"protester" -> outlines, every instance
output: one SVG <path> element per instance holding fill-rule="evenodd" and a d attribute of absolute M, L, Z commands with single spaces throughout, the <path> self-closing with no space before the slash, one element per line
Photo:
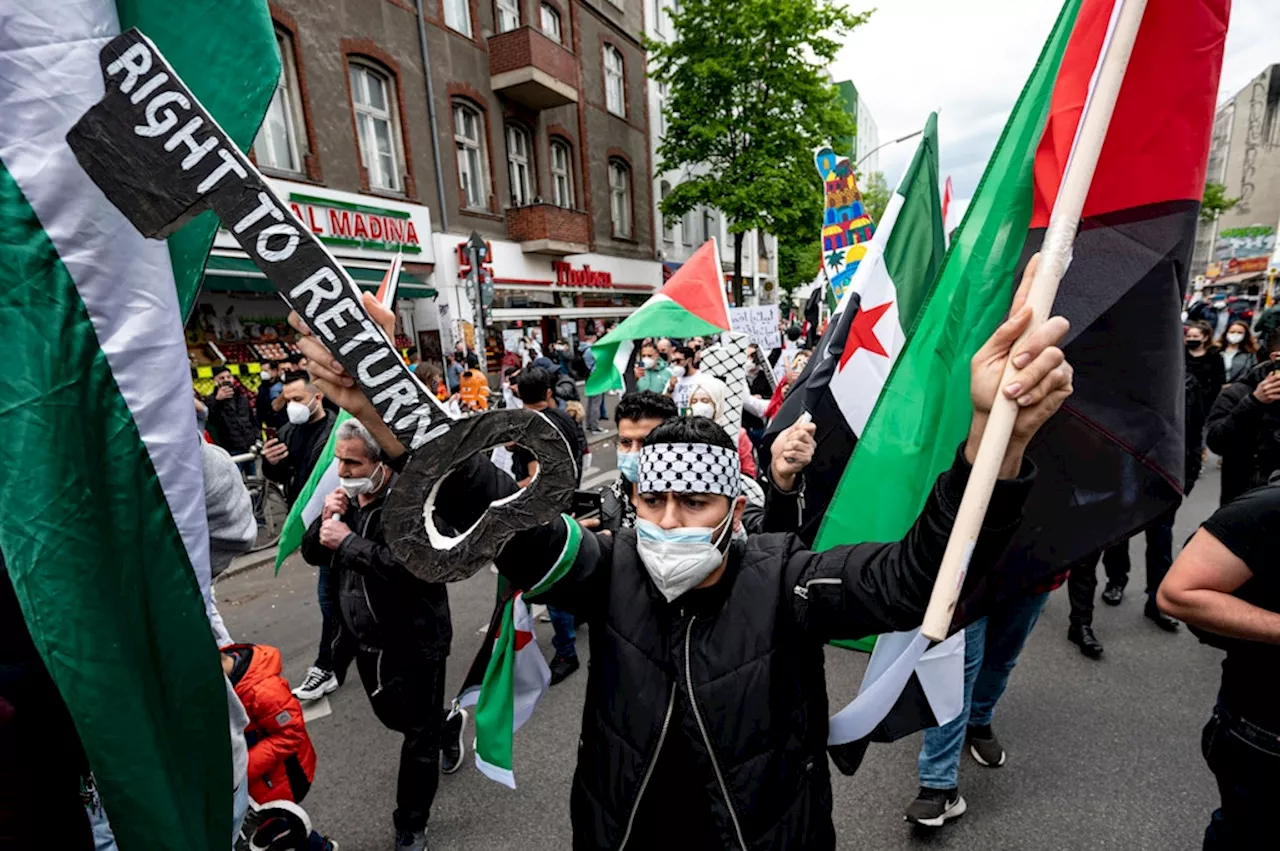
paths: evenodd
<path fill-rule="evenodd" d="M 1014 318 L 1002 325 L 973 360 L 971 387 L 974 411 L 971 432 L 904 541 L 885 544 L 856 544 L 811 554 L 791 535 L 756 535 L 730 546 L 730 530 L 743 511 L 736 450 L 722 428 L 703 418 L 677 419 L 652 431 L 641 451 L 637 529 L 612 536 L 594 535 L 563 519 L 516 535 L 498 559 L 498 568 L 519 589 L 540 582 L 554 563 L 568 570 L 541 598 L 592 620 L 593 657 L 571 805 L 575 847 L 772 847 L 835 848 L 827 757 L 827 706 L 822 649 L 827 640 L 915 627 L 928 600 L 959 501 L 1011 348 L 1031 314 L 1015 305 Z M 977 579 L 994 561 L 1012 536 L 1034 472 L 1022 454 L 1033 435 L 1070 393 L 1070 370 L 1055 344 L 1066 332 L 1066 322 L 1057 317 L 1038 327 L 1019 348 L 1032 358 L 1001 391 L 1022 400 L 982 531 L 971 553 L 969 573 Z M 444 483 L 436 512 L 451 525 L 467 527 L 496 494 L 473 484 L 489 462 L 477 454 Z M 329 371 L 324 380 L 360 420 L 371 422 L 396 457 L 405 451 L 383 426 L 361 390 L 344 387 L 341 373 Z M 323 347 L 307 336 L 305 346 L 321 355 Z"/>
<path fill-rule="evenodd" d="M 582 427 L 569 413 L 557 407 L 554 395 L 554 375 L 536 367 L 521 372 L 517 386 L 519 396 L 525 409 L 542 412 L 560 432 L 568 447 L 575 467 L 576 478 L 580 481 L 588 446 Z M 580 668 L 576 647 L 576 624 L 574 616 L 549 606 L 547 611 L 554 629 L 553 642 L 554 656 L 549 664 L 552 685 L 558 684 Z M 513 458 L 513 475 L 520 487 L 527 486 L 537 468 L 536 459 L 530 451 L 519 446 L 511 448 Z"/>
<path fill-rule="evenodd" d="M 222 447 L 232 454 L 243 454 L 253 447 L 259 436 L 259 427 L 246 393 L 242 393 L 234 377 L 226 366 L 217 366 L 212 370 L 216 389 L 204 401 L 209 413 L 207 423 L 216 444 Z"/>
<path fill-rule="evenodd" d="M 260 373 L 260 382 L 256 397 L 255 411 L 259 423 L 263 429 L 277 430 L 287 422 L 287 417 L 281 409 L 284 405 L 276 406 L 275 401 L 280 398 L 283 389 L 281 365 L 279 361 L 269 360 L 263 364 Z"/>
<path fill-rule="evenodd" d="M 1178 622 L 1164 614 L 1156 604 L 1155 595 L 1173 560 L 1173 525 L 1181 499 L 1151 521 L 1145 528 L 1146 600 L 1142 614 L 1158 627 L 1168 632 L 1177 632 Z M 1068 638 L 1087 658 L 1100 659 L 1105 647 L 1092 629 L 1094 598 L 1097 584 L 1096 569 L 1098 558 L 1096 553 L 1072 566 L 1068 583 L 1070 610 Z M 1184 377 L 1184 463 L 1183 496 L 1189 496 L 1200 474 L 1204 447 L 1205 411 L 1202 407 L 1205 396 L 1197 372 L 1188 365 Z M 1129 538 L 1104 550 L 1101 555 L 1107 576 L 1107 584 L 1102 594 L 1103 601 L 1112 606 L 1121 605 L 1130 570 Z"/>
<path fill-rule="evenodd" d="M 1187 353 L 1186 371 L 1194 376 L 1199 386 L 1199 414 L 1202 420 L 1206 417 L 1213 401 L 1226 383 L 1225 372 L 1222 360 L 1212 342 L 1214 334 L 1211 327 L 1206 321 L 1194 321 L 1184 325 L 1184 341 Z"/>
<path fill-rule="evenodd" d="M 773 393 L 773 389 L 769 381 L 769 377 L 760 365 L 761 359 L 758 354 L 758 346 L 752 342 L 748 347 L 747 382 L 748 380 L 747 394 L 743 400 L 742 424 L 753 444 L 757 445 L 767 425 L 765 418 L 769 401 Z"/>
<path fill-rule="evenodd" d="M 357 643 L 355 663 L 375 714 L 385 727 L 403 734 L 394 816 L 397 851 L 424 851 L 427 846 L 427 827 L 442 768 L 448 774 L 460 768 L 466 714 L 460 710 L 450 716 L 445 712 L 445 664 L 453 635 L 445 585 L 424 582 L 408 572 L 392 553 L 383 538 L 382 513 L 393 476 L 377 443 L 360 423 L 350 419 L 339 426 L 335 449 L 341 486 L 326 497 L 322 514 L 311 523 L 302 541 L 302 557 L 310 564 L 329 567 L 331 588 L 336 592 L 344 631 Z"/>
<path fill-rule="evenodd" d="M 458 393 L 460 388 L 461 377 L 466 368 L 467 357 L 464 351 L 459 350 L 455 352 L 449 364 L 446 373 L 447 384 L 450 394 Z"/>
<path fill-rule="evenodd" d="M 663 393 L 670 381 L 671 373 L 666 364 L 659 356 L 656 345 L 650 341 L 646 341 L 641 346 L 640 359 L 634 368 L 634 373 L 636 381 L 636 392 L 650 391 L 656 393 Z M 617 416 L 615 412 L 615 421 Z"/>
<path fill-rule="evenodd" d="M 724 382 L 713 376 L 700 372 L 695 378 L 689 399 L 689 410 L 691 415 L 704 417 L 720 423 L 725 413 L 728 397 L 728 389 Z M 750 478 L 756 478 L 757 469 L 752 445 L 744 430 L 738 428 L 736 441 L 738 446 L 740 466 L 743 475 Z"/>
<path fill-rule="evenodd" d="M 1190 538 L 1158 591 L 1157 600 L 1163 611 L 1186 622 L 1206 642 L 1226 651 L 1216 707 L 1201 737 L 1201 752 L 1217 780 L 1221 803 L 1204 833 L 1204 851 L 1275 848 L 1276 829 L 1270 808 L 1280 793 L 1280 702 L 1276 698 L 1275 676 L 1280 667 L 1280 585 L 1277 581 L 1275 535 L 1280 511 L 1280 486 L 1258 488 L 1221 508 Z"/>
<path fill-rule="evenodd" d="M 422 383 L 438 400 L 443 401 L 448 400 L 450 394 L 440 366 L 433 362 L 421 361 L 412 369 Z"/>
<path fill-rule="evenodd" d="M 604 434 L 608 431 L 600 426 L 601 412 L 605 397 L 603 393 L 588 397 L 585 401 L 585 406 L 587 419 L 586 426 L 586 431 L 591 434 Z M 587 332 L 579 346 L 579 353 L 582 364 L 586 369 L 585 380 L 595 368 L 596 360 L 591 347 L 597 340 L 597 336 L 594 330 L 589 327 Z"/>
<path fill-rule="evenodd" d="M 657 340 L 655 346 L 658 356 L 664 364 L 670 364 L 672 355 L 674 351 L 674 347 L 670 339 L 664 337 Z"/>
<path fill-rule="evenodd" d="M 689 407 L 689 398 L 699 371 L 696 353 L 690 346 L 678 346 L 671 355 L 670 379 L 665 390 L 666 395 L 671 396 L 677 408 L 683 415 Z"/>
<path fill-rule="evenodd" d="M 1275 367 L 1280 358 L 1280 328 L 1276 328 L 1265 341 L 1266 359 L 1239 381 L 1230 385 L 1221 392 L 1210 410 L 1206 427 L 1206 443 L 1209 449 L 1222 456 L 1220 505 L 1225 505 L 1249 489 L 1268 483 L 1272 475 L 1280 469 L 1280 404 L 1280 373 Z"/>
<path fill-rule="evenodd" d="M 775 389 L 765 412 L 765 419 L 771 421 L 778 413 L 787 397 L 803 373 L 809 359 L 809 352 L 801 350 L 795 354 Z"/>
<path fill-rule="evenodd" d="M 288 800 L 299 804 L 308 793 L 315 776 L 317 757 L 306 728 L 302 709 L 283 676 L 280 651 L 276 647 L 248 644 L 230 644 L 220 648 L 223 670 L 245 710 L 248 720 L 245 732 L 248 743 L 248 777 L 250 797 L 259 804 L 275 800 Z"/>
<path fill-rule="evenodd" d="M 648 434 L 665 421 L 677 416 L 676 408 L 671 398 L 653 391 L 639 391 L 626 394 L 620 399 L 615 414 L 618 430 L 617 457 L 618 476 L 602 496 L 600 529 L 616 533 L 621 529 L 635 528 L 634 486 L 639 477 L 639 453 Z"/>
<path fill-rule="evenodd" d="M 1230 384 L 1238 381 L 1245 377 L 1258 363 L 1257 351 L 1258 347 L 1247 321 L 1235 320 L 1228 324 L 1225 334 L 1218 341 L 1225 372 L 1225 383 Z"/>
<path fill-rule="evenodd" d="M 282 397 L 287 400 L 286 411 L 289 422 L 280 429 L 276 438 L 269 439 L 263 447 L 264 473 L 270 479 L 284 485 L 286 499 L 291 506 L 305 485 L 327 441 L 336 418 L 322 406 L 323 395 L 306 373 L 292 373 L 282 389 Z"/>

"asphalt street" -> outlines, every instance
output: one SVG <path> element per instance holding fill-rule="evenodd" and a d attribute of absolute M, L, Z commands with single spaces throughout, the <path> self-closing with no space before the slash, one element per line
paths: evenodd
<path fill-rule="evenodd" d="M 1135 572 L 1123 604 L 1116 609 L 1099 604 L 1094 624 L 1107 649 L 1103 661 L 1088 661 L 1066 639 L 1068 609 L 1065 588 L 1052 595 L 993 722 L 1010 755 L 1003 769 L 983 769 L 965 755 L 959 781 L 970 812 L 935 833 L 916 833 L 902 822 L 902 810 L 915 796 L 919 734 L 889 745 L 874 745 L 854 778 L 834 777 L 836 825 L 841 849 L 1010 849 L 1165 851 L 1200 848 L 1203 828 L 1217 800 L 1213 779 L 1199 755 L 1200 732 L 1214 703 L 1221 653 L 1198 643 L 1185 629 L 1174 635 L 1163 633 L 1141 615 L 1142 539 L 1132 543 Z M 515 740 L 515 792 L 486 779 L 468 761 L 460 773 L 442 778 L 430 825 L 432 848 L 462 851 L 565 849 L 571 847 L 568 804 L 587 670 L 551 690 Z M 309 726 L 319 757 L 318 776 L 305 804 L 317 828 L 340 842 L 344 851 L 390 851 L 393 845 L 391 821 L 400 737 L 379 726 L 353 669 L 349 682 L 329 697 Z M 246 571 L 218 583 L 215 589 L 228 627 L 236 640 L 275 645 L 283 652 L 286 676 L 296 685 L 313 659 L 320 630 L 315 570 L 294 556 L 276 577 L 269 567 Z M 496 576 L 487 570 L 449 589 L 455 634 L 448 669 L 449 689 L 456 689 L 481 642 L 493 600 Z M 830 647 L 827 652 L 828 687 L 833 709 L 854 696 L 867 657 Z M 1174 537 L 1178 546 L 1217 505 L 1218 470 L 1210 460 L 1203 478 L 1179 514 Z M 613 440 L 597 438 L 587 483 L 604 484 L 613 465 Z M 551 626 L 539 624 L 539 643 L 550 656 Z M 578 647 L 585 663 L 589 654 L 584 635 Z"/>

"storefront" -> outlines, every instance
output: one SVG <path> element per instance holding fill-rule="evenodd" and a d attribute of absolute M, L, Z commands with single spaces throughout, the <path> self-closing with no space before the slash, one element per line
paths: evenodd
<path fill-rule="evenodd" d="M 431 235 L 429 211 L 427 207 L 269 178 L 265 181 L 345 267 L 356 284 L 365 290 L 376 291 L 395 255 L 404 257 L 395 306 L 397 317 L 396 345 L 403 351 L 413 346 L 439 358 L 441 346 L 433 273 L 435 249 Z M 296 351 L 295 336 L 287 323 L 288 307 L 227 231 L 219 230 L 207 265 L 201 293 L 186 327 L 188 349 L 198 390 L 209 391 L 213 366 L 226 363 L 250 390 L 254 389 L 262 361 L 285 358 Z"/>
<path fill-rule="evenodd" d="M 558 256 L 523 252 L 519 243 L 491 239 L 484 274 L 493 283 L 493 300 L 485 309 L 485 350 L 490 372 L 521 336 L 533 338 L 545 347 L 560 339 L 576 344 L 591 326 L 597 333 L 631 314 L 663 285 L 662 263 L 596 254 Z M 475 347 L 475 293 L 469 281 L 471 269 L 464 236 L 436 233 L 436 280 L 441 293 L 441 329 L 450 348 L 460 339 L 470 348 Z"/>

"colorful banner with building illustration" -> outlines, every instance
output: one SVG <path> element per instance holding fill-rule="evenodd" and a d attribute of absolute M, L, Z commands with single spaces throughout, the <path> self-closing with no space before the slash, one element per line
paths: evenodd
<path fill-rule="evenodd" d="M 815 151 L 815 164 L 824 184 L 825 205 L 822 232 L 822 271 L 827 285 L 828 303 L 833 306 L 838 304 L 853 277 L 875 231 L 875 226 L 863 206 L 862 197 L 857 187 L 854 171 L 848 158 L 837 156 L 830 147 L 822 147 Z"/>

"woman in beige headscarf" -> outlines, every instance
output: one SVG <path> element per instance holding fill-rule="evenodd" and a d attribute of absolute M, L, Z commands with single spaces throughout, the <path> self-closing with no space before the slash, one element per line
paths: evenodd
<path fill-rule="evenodd" d="M 695 379 L 689 398 L 690 413 L 695 416 L 702 416 L 713 420 L 727 431 L 726 404 L 729 394 L 727 385 L 716 377 L 700 373 Z M 750 441 L 744 430 L 739 427 L 737 437 L 741 471 L 744 476 L 754 479 L 758 473 Z"/>

